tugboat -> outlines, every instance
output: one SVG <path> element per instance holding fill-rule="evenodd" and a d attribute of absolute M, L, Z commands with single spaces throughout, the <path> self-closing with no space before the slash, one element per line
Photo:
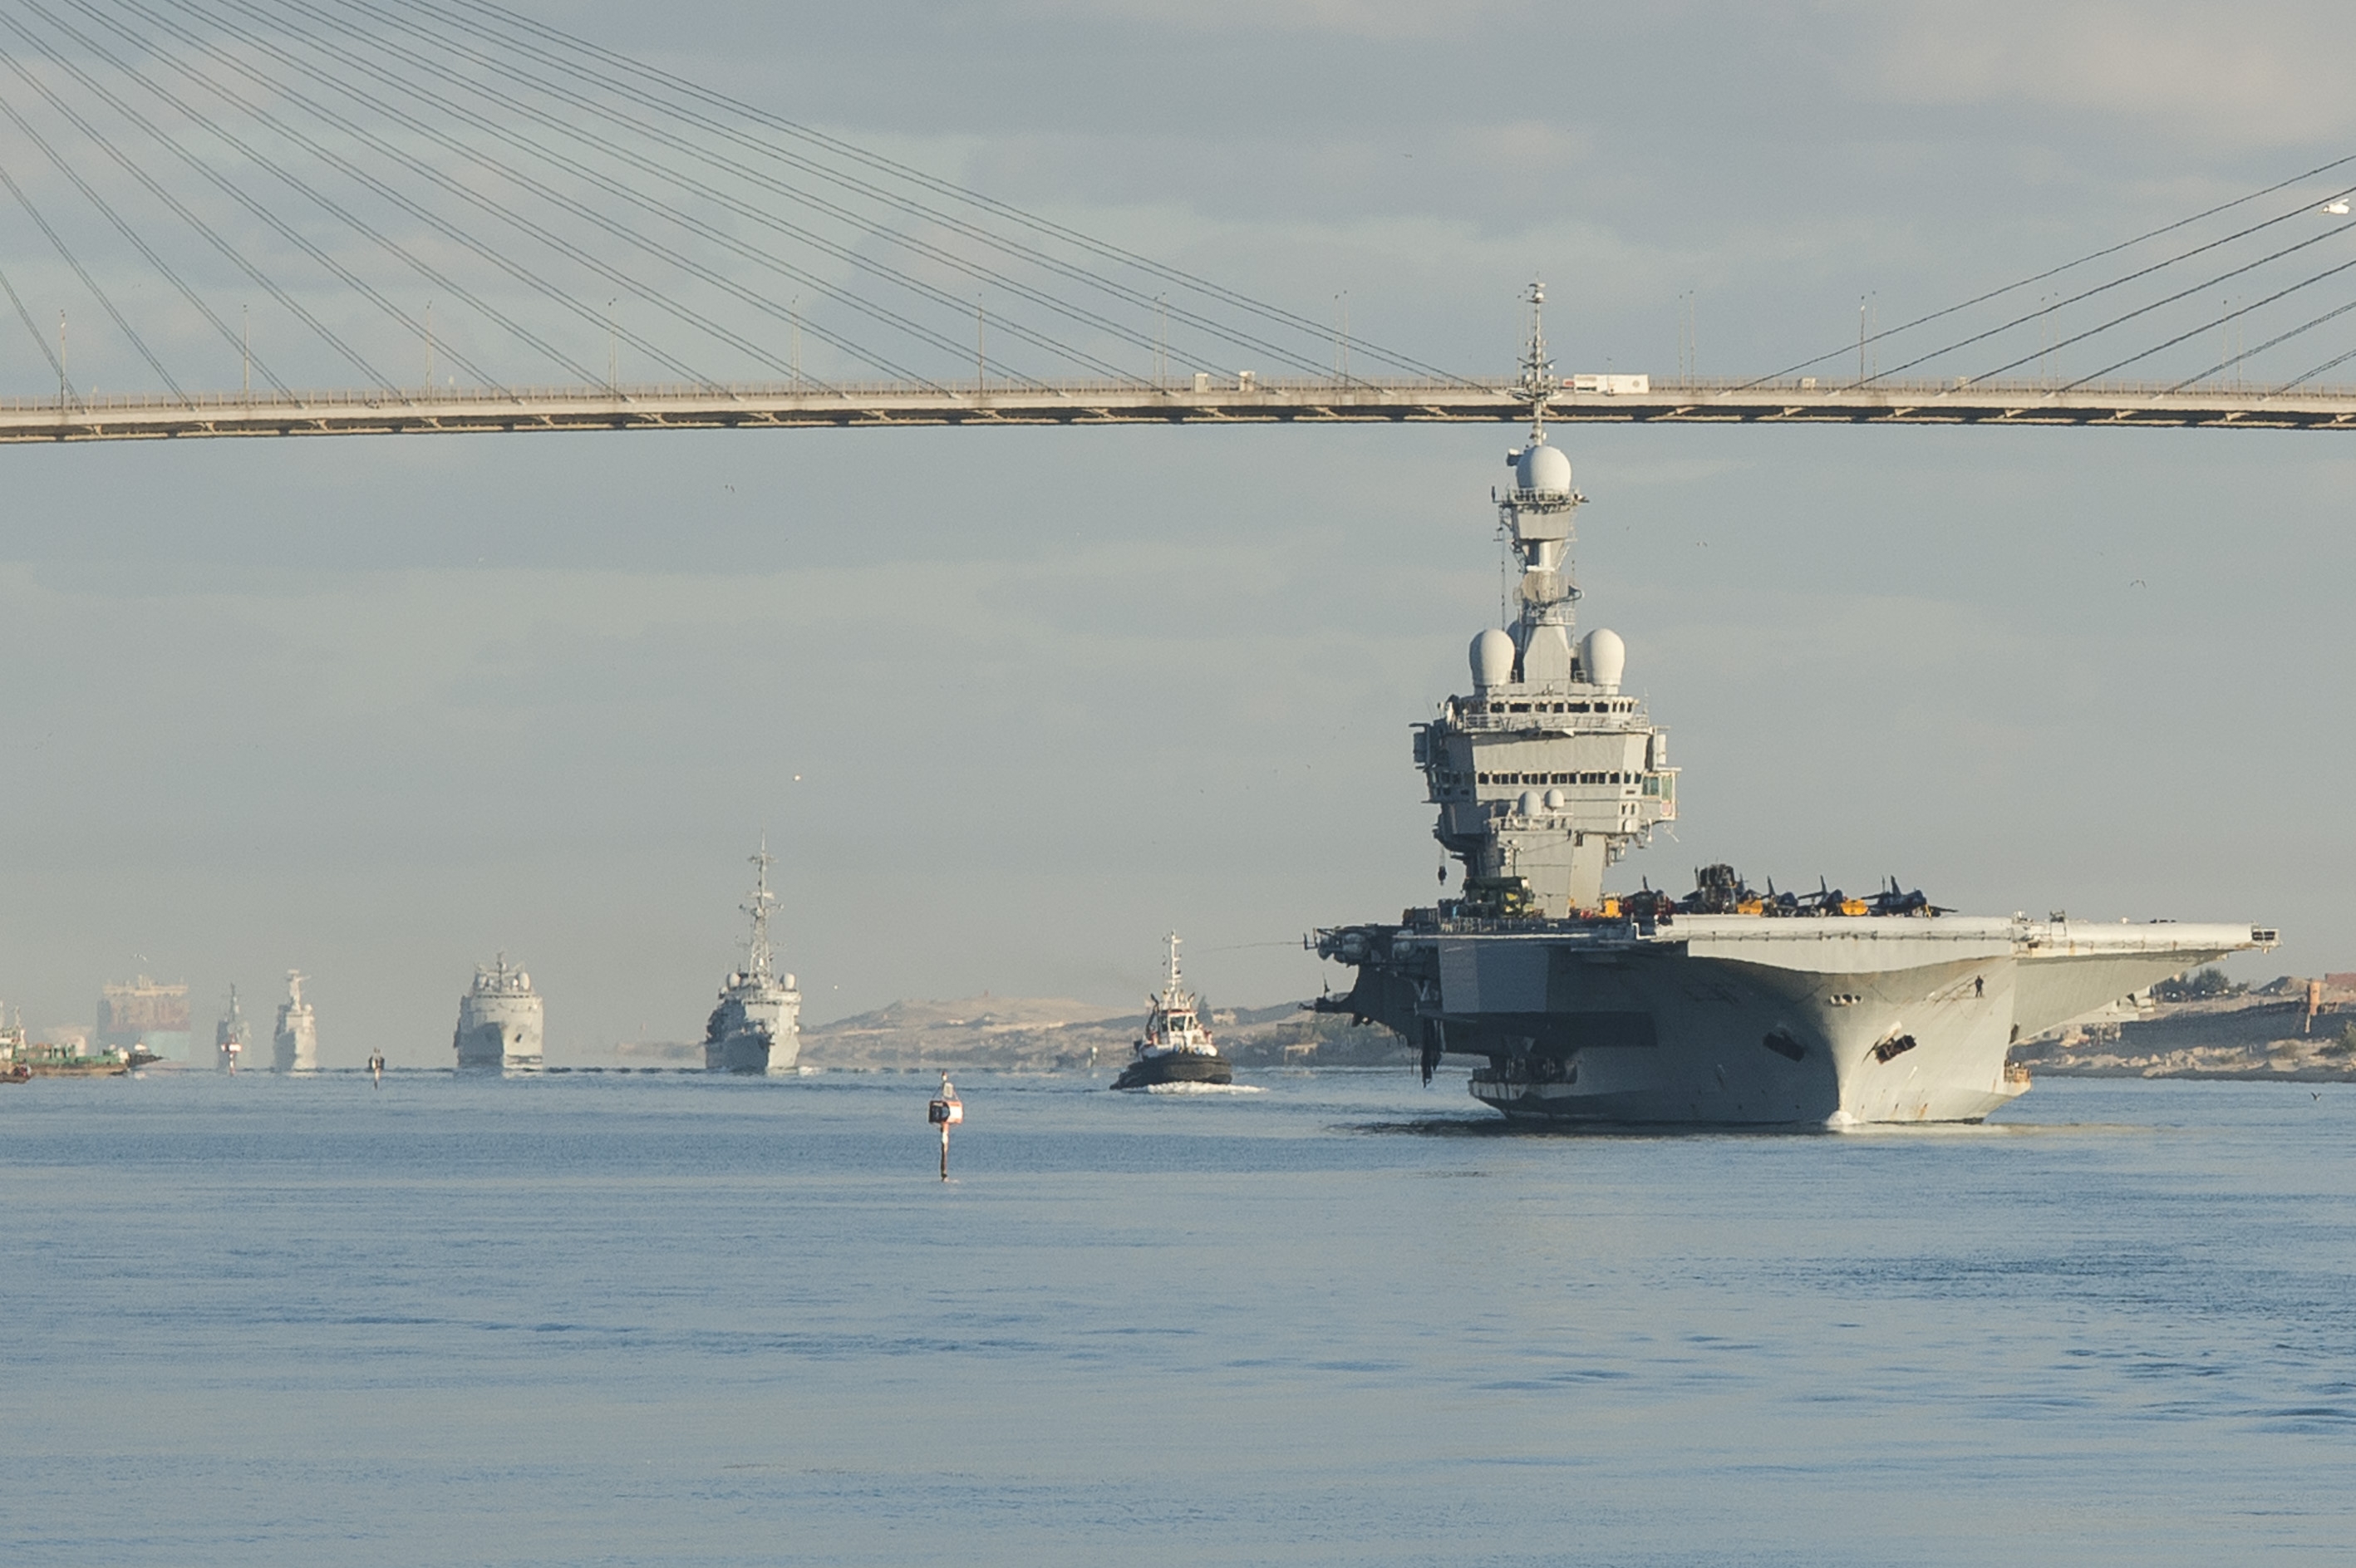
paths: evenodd
<path fill-rule="evenodd" d="M 1111 1086 L 1117 1090 L 1150 1089 L 1162 1084 L 1193 1083 L 1227 1086 L 1233 1082 L 1231 1063 L 1218 1054 L 1214 1040 L 1198 1020 L 1196 997 L 1181 987 L 1179 955 L 1180 939 L 1174 932 L 1167 936 L 1167 982 L 1159 996 L 1151 998 L 1142 1036 L 1134 1043 L 1134 1058 Z"/>

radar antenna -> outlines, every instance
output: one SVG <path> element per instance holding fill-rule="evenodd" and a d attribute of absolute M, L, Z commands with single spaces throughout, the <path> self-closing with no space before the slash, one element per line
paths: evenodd
<path fill-rule="evenodd" d="M 756 855 L 748 859 L 756 868 L 756 887 L 748 902 L 739 907 L 752 918 L 752 933 L 748 946 L 748 977 L 762 980 L 768 978 L 772 971 L 773 949 L 768 932 L 768 917 L 779 901 L 766 885 L 766 870 L 776 859 L 767 851 L 764 831 Z"/>
<path fill-rule="evenodd" d="M 1543 334 L 1543 306 L 1546 299 L 1543 281 L 1532 281 L 1525 296 L 1530 307 L 1530 328 L 1528 341 L 1521 365 L 1522 376 L 1516 389 L 1531 407 L 1532 442 L 1543 442 L 1545 419 L 1550 398 L 1559 390 Z"/>

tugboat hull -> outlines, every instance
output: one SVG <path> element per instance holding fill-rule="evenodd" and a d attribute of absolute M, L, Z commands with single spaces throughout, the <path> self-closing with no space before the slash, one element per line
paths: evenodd
<path fill-rule="evenodd" d="M 1165 1055 L 1141 1058 L 1131 1062 L 1111 1086 L 1116 1090 L 1144 1090 L 1162 1084 L 1188 1083 L 1227 1085 L 1233 1083 L 1232 1065 L 1223 1057 L 1192 1052 L 1173 1052 Z"/>

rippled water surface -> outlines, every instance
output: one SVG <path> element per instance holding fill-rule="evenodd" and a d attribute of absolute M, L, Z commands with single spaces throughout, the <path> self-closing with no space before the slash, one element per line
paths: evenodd
<path fill-rule="evenodd" d="M 292 1081 L 189 1073 L 0 1088 L 0 1557 L 13 1564 L 1030 1563 L 1817 1563 L 2349 1561 L 2356 1525 L 2356 1087 L 2047 1083 L 1989 1128 L 1821 1136 L 1550 1136 L 1505 1134 L 1450 1081 L 1344 1073 L 1245 1075 L 1261 1094 L 1126 1097 L 1080 1079 L 970 1077 L 950 1184 L 937 1179 L 923 1078 L 834 1074 L 769 1084 L 636 1072 L 481 1083 L 424 1073 Z"/>

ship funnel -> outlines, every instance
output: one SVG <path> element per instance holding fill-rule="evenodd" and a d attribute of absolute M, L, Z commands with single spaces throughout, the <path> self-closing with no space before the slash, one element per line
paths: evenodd
<path fill-rule="evenodd" d="M 1607 629 L 1599 629 L 1587 635 L 1580 642 L 1580 663 L 1587 678 L 1590 683 L 1610 691 L 1616 691 L 1622 684 L 1626 661 L 1625 644 L 1616 634 Z"/>

